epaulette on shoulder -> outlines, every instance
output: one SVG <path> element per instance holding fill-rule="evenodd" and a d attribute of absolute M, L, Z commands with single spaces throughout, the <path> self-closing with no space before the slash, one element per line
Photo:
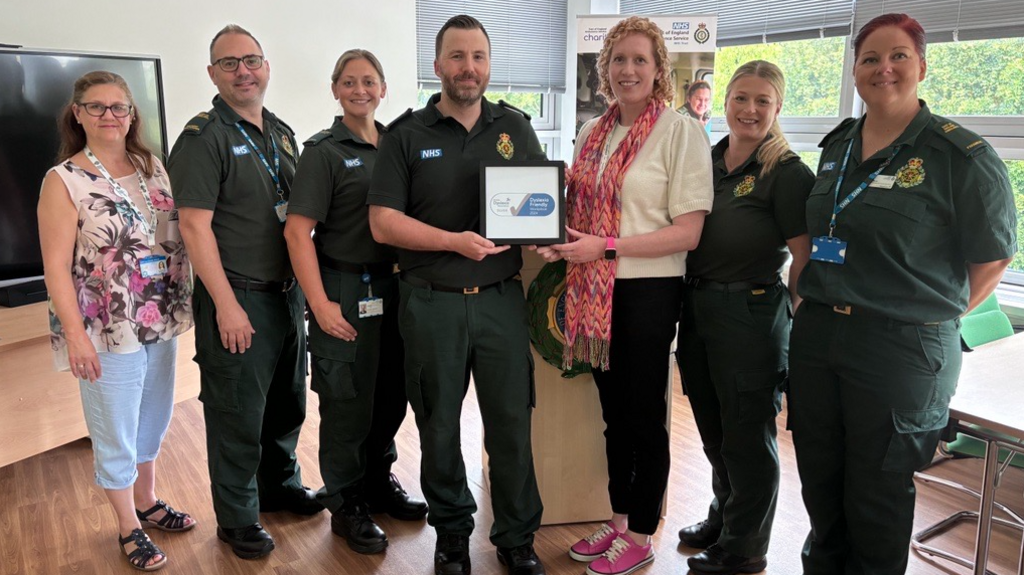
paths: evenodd
<path fill-rule="evenodd" d="M 289 133 L 294 137 L 295 133 L 291 126 L 286 123 L 278 118 L 277 119 L 278 123 L 286 129 L 288 133 Z"/>
<path fill-rule="evenodd" d="M 779 163 L 784 165 L 800 160 L 800 156 L 795 152 L 789 150 L 780 158 Z"/>
<path fill-rule="evenodd" d="M 212 119 L 211 115 L 207 112 L 200 112 L 187 123 L 183 130 L 182 135 L 200 135 L 202 132 Z"/>
<path fill-rule="evenodd" d="M 522 110 L 510 104 L 504 100 L 499 99 L 498 105 L 504 108 L 518 113 L 522 115 L 527 121 L 531 121 L 531 116 Z"/>
<path fill-rule="evenodd" d="M 409 118 L 413 115 L 413 108 L 409 108 L 387 125 L 387 131 L 391 131 L 398 125 Z"/>
<path fill-rule="evenodd" d="M 326 139 L 330 137 L 331 133 L 329 129 L 324 129 L 317 133 L 312 136 L 302 143 L 305 146 L 315 146 Z"/>
<path fill-rule="evenodd" d="M 982 152 L 989 149 L 989 143 L 976 133 L 963 127 L 956 123 L 943 118 L 937 118 L 938 121 L 933 124 L 933 130 L 939 134 L 939 136 L 951 143 L 953 148 L 957 149 L 967 157 L 973 157 Z"/>
<path fill-rule="evenodd" d="M 851 117 L 844 120 L 823 138 L 819 144 L 819 148 L 824 148 L 828 141 L 834 137 L 834 136 L 847 130 L 856 119 Z"/>

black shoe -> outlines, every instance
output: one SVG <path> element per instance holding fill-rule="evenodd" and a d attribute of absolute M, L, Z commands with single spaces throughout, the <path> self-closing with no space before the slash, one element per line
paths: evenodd
<path fill-rule="evenodd" d="M 381 485 L 367 486 L 366 491 L 366 498 L 371 513 L 385 513 L 396 519 L 408 521 L 416 521 L 421 520 L 428 514 L 428 507 L 425 501 L 411 496 L 405 491 L 396 476 L 392 473 L 386 482 Z"/>
<path fill-rule="evenodd" d="M 693 525 L 680 529 L 679 534 L 680 541 L 686 546 L 697 549 L 706 549 L 716 543 L 721 533 L 721 527 L 715 527 L 706 519 Z"/>
<path fill-rule="evenodd" d="M 740 573 L 748 574 L 759 573 L 766 569 L 767 561 L 765 556 L 748 558 L 730 554 L 717 544 L 713 544 L 704 551 L 688 559 L 687 563 L 690 568 L 698 573 L 724 575 L 732 575 Z"/>
<path fill-rule="evenodd" d="M 435 570 L 435 575 L 470 575 L 471 569 L 469 550 L 469 536 L 446 533 L 438 533 L 434 556 Z"/>
<path fill-rule="evenodd" d="M 531 543 L 513 548 L 497 548 L 497 555 L 499 562 L 507 567 L 509 575 L 545 575 L 545 570 Z"/>
<path fill-rule="evenodd" d="M 244 559 L 255 559 L 269 554 L 275 547 L 274 540 L 263 528 L 259 522 L 249 526 L 240 528 L 223 528 L 218 525 L 217 534 L 219 539 L 229 544 L 236 555 Z"/>
<path fill-rule="evenodd" d="M 332 514 L 331 523 L 331 531 L 345 539 L 349 547 L 358 553 L 367 554 L 374 554 L 384 551 L 388 545 L 388 537 L 370 517 L 365 503 L 359 497 L 349 496 L 338 511 Z"/>
<path fill-rule="evenodd" d="M 260 512 L 267 512 L 288 511 L 295 514 L 307 516 L 316 514 L 324 510 L 324 506 L 316 500 L 315 492 L 307 487 L 294 488 L 274 496 L 260 497 Z"/>

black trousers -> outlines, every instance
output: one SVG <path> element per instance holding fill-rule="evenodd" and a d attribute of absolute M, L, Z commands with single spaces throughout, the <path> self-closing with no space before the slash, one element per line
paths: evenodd
<path fill-rule="evenodd" d="M 329 511 L 335 512 L 342 506 L 345 493 L 352 488 L 378 492 L 387 488 L 391 465 L 397 458 L 394 438 L 405 417 L 407 409 L 404 375 L 404 346 L 398 331 L 398 278 L 392 275 L 374 277 L 369 285 L 362 282 L 361 275 L 320 267 L 325 292 L 329 299 L 340 304 L 344 317 L 359 332 L 356 340 L 350 342 L 335 338 L 323 332 L 314 318 L 309 321 L 309 346 L 312 363 L 312 389 L 319 394 L 321 419 L 319 455 L 324 486 L 318 496 Z M 384 313 L 380 316 L 359 318 L 358 302 L 369 295 L 371 286 L 373 295 L 384 299 Z"/>
<path fill-rule="evenodd" d="M 669 438 L 666 421 L 670 350 L 681 305 L 682 283 L 679 277 L 662 278 L 618 279 L 614 284 L 609 371 L 594 370 L 593 375 L 598 388 L 606 428 L 605 432 L 609 477 L 609 492 L 613 513 L 629 515 L 629 529 L 641 534 L 653 535 L 657 529 L 670 466 Z"/>

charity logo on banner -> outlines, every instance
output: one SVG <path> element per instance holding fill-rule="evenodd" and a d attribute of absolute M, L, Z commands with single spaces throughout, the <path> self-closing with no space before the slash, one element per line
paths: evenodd
<path fill-rule="evenodd" d="M 671 60 L 671 72 L 676 94 L 675 99 L 671 104 L 673 108 L 700 121 L 710 134 L 710 113 L 713 82 L 717 24 L 717 15 L 656 15 L 647 17 L 661 29 Z M 577 102 L 576 127 L 577 133 L 584 123 L 602 114 L 608 108 L 608 102 L 598 91 L 600 84 L 597 69 L 598 57 L 609 29 L 628 15 L 608 16 L 580 16 L 577 23 Z"/>

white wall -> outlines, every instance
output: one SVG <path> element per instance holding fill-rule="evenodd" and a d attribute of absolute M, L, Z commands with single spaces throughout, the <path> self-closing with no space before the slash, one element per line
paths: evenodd
<path fill-rule="evenodd" d="M 3 0 L 0 4 L 0 43 L 65 50 L 157 55 L 162 59 L 169 148 L 188 120 L 198 112 L 207 110 L 216 91 L 206 72 L 209 44 L 214 34 L 227 23 L 236 23 L 248 29 L 260 42 L 271 65 L 271 78 L 265 105 L 293 128 L 301 141 L 330 124 L 339 107 L 330 95 L 330 75 L 337 57 L 348 48 L 365 48 L 375 53 L 381 61 L 387 77 L 389 95 L 378 110 L 377 118 L 385 124 L 416 102 L 415 0 L 386 0 L 374 3 L 351 0 L 300 0 L 289 2 L 262 0 L 173 0 L 169 2 L 110 0 Z"/>

